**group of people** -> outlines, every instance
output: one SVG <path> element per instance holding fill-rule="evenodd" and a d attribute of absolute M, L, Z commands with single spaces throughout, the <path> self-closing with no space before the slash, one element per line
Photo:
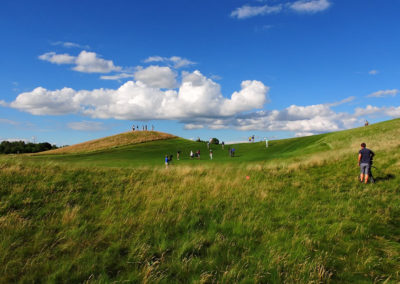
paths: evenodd
<path fill-rule="evenodd" d="M 136 128 L 135 125 L 132 126 L 132 131 L 140 131 L 139 125 L 136 125 Z M 142 131 L 147 131 L 148 129 L 148 125 L 146 124 L 144 125 L 142 125 Z M 151 125 L 151 131 L 154 131 L 154 125 Z"/>

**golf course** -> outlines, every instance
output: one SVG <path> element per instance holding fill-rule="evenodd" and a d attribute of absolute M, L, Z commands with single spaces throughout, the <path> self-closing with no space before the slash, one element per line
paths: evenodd
<path fill-rule="evenodd" d="M 0 283 L 236 283 L 400 283 L 400 118 L 358 128 L 312 136 L 270 141 L 268 149 L 264 141 L 223 146 L 210 144 L 214 156 L 211 161 L 207 144 L 184 139 L 170 134 L 153 131 L 128 132 L 71 146 L 34 154 L 0 155 Z M 375 152 L 373 172 L 375 183 L 359 183 L 357 159 L 361 141 Z M 190 151 L 201 151 L 200 159 L 190 159 Z M 164 163 L 165 155 L 174 156 L 167 168 Z M 235 148 L 235 157 L 228 155 L 231 148 Z M 181 159 L 175 158 L 179 150 Z"/>

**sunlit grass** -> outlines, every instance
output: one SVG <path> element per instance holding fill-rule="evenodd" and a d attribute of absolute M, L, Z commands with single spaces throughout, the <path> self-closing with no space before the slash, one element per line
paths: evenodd
<path fill-rule="evenodd" d="M 388 129 L 372 139 L 364 133 L 365 129 L 353 130 L 354 139 L 347 138 L 345 133 L 328 134 L 318 137 L 279 141 L 272 143 L 269 154 L 277 158 L 257 159 L 258 145 L 242 144 L 241 157 L 236 159 L 222 158 L 214 164 L 206 160 L 175 162 L 167 169 L 144 162 L 142 167 L 126 164 L 122 167 L 90 166 L 89 160 L 85 163 L 21 156 L 2 156 L 0 160 L 0 282 L 109 282 L 120 281 L 153 283 L 158 282 L 233 283 L 237 282 L 268 283 L 384 282 L 395 283 L 400 282 L 400 144 L 390 137 L 398 131 L 397 124 L 392 121 L 382 125 Z M 358 169 L 356 165 L 359 139 L 368 144 L 376 151 L 376 184 L 362 184 L 357 181 Z M 321 139 L 330 144 L 329 149 L 322 150 Z M 354 144 L 354 149 L 346 149 Z"/>

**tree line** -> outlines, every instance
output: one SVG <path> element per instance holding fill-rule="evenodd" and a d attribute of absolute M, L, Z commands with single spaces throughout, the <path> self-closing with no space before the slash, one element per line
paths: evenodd
<path fill-rule="evenodd" d="M 41 143 L 26 143 L 23 141 L 18 141 L 12 142 L 6 141 L 2 141 L 0 145 L 0 153 L 3 154 L 10 154 L 29 153 L 33 153 L 40 152 L 53 149 L 57 149 L 58 147 L 47 142 Z"/>

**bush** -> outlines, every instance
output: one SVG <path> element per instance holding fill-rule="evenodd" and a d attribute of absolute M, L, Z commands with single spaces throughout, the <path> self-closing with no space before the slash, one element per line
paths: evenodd
<path fill-rule="evenodd" d="M 217 144 L 218 145 L 219 144 L 219 140 L 216 138 L 212 138 L 211 140 L 211 144 Z"/>

